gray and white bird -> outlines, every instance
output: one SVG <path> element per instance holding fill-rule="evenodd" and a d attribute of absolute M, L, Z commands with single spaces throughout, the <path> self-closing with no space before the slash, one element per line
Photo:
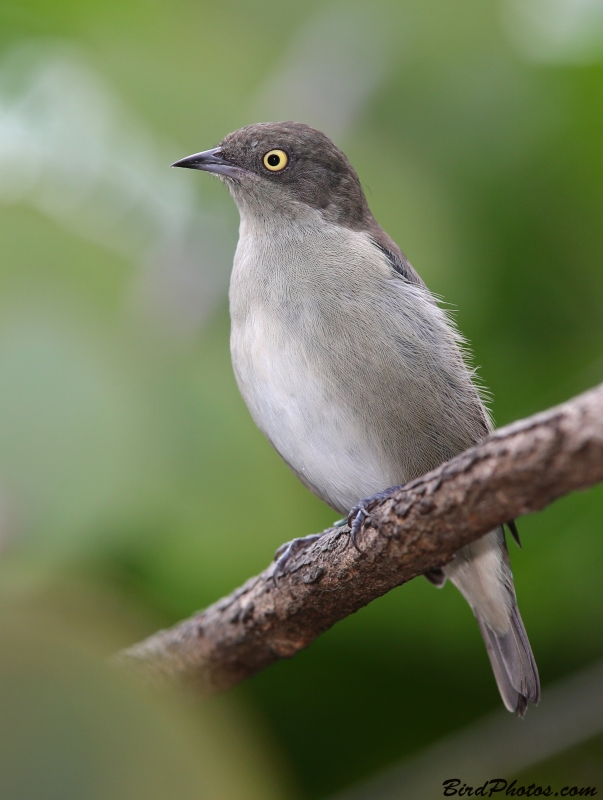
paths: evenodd
<path fill-rule="evenodd" d="M 218 147 L 187 157 L 172 165 L 216 173 L 227 185 L 240 212 L 240 228 L 229 292 L 232 360 L 238 386 L 256 423 L 295 474 L 313 493 L 343 515 L 366 498 L 419 476 L 485 438 L 492 424 L 462 354 L 463 339 L 393 240 L 383 230 L 372 215 L 357 176 L 346 157 L 325 134 L 298 122 L 252 124 L 226 136 Z M 540 694 L 538 672 L 517 604 L 502 526 L 459 551 L 448 565 L 427 575 L 438 586 L 448 579 L 459 589 L 475 614 L 505 707 L 522 717 L 529 701 L 537 704 Z"/>

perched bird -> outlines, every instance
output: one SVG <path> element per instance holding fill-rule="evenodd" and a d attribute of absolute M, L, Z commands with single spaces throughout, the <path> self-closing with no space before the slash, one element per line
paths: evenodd
<path fill-rule="evenodd" d="M 171 165 L 216 173 L 227 185 L 240 212 L 240 229 L 230 286 L 231 350 L 236 381 L 256 423 L 299 479 L 330 507 L 344 514 L 378 492 L 418 477 L 483 439 L 491 429 L 490 420 L 463 356 L 461 336 L 394 241 L 381 228 L 370 211 L 358 177 L 344 154 L 323 133 L 298 122 L 252 124 L 226 136 L 217 147 L 188 157 Z M 426 576 L 439 586 L 448 578 L 464 596 L 475 614 L 505 707 L 523 717 L 529 701 L 537 704 L 540 694 L 538 672 L 517 604 L 502 526 L 459 551 L 448 565 Z"/>

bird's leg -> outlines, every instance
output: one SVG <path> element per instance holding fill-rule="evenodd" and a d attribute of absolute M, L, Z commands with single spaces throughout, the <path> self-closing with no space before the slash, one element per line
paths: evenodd
<path fill-rule="evenodd" d="M 355 548 L 362 553 L 357 543 L 357 538 L 365 522 L 370 520 L 369 507 L 381 501 L 386 499 L 403 486 L 399 485 L 389 488 L 362 500 L 356 505 L 351 510 L 346 521 L 350 528 L 350 539 Z"/>
<path fill-rule="evenodd" d="M 277 550 L 274 557 L 275 564 L 274 573 L 275 578 L 282 574 L 286 565 L 290 558 L 308 547 L 334 529 L 342 528 L 346 526 L 350 526 L 350 539 L 355 548 L 360 552 L 357 541 L 357 537 L 366 521 L 370 520 L 369 506 L 387 498 L 394 492 L 402 487 L 400 486 L 391 487 L 372 496 L 364 499 L 352 508 L 347 518 L 338 520 L 329 528 L 320 533 L 312 534 L 283 543 Z"/>

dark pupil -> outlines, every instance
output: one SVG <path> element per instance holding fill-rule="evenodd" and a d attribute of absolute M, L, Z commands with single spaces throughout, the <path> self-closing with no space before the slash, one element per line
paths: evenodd
<path fill-rule="evenodd" d="M 276 154 L 272 154 L 268 156 L 267 160 L 269 165 L 273 167 L 275 167 L 279 165 L 281 160 L 280 156 Z"/>

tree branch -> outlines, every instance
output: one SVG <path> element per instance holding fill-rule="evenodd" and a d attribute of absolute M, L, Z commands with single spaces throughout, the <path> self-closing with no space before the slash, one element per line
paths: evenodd
<path fill-rule="evenodd" d="M 400 584 L 450 561 L 456 551 L 500 524 L 521 515 L 540 510 L 555 499 L 603 480 L 603 384 L 596 388 L 550 410 L 495 431 L 485 441 L 408 484 L 371 509 L 371 522 L 359 537 L 362 554 L 349 544 L 348 528 L 331 529 L 318 541 L 291 559 L 277 583 L 273 576 L 274 565 L 206 610 L 119 653 L 114 660 L 120 665 L 156 677 L 179 678 L 193 681 L 208 691 L 222 691 L 268 667 L 278 659 L 291 657 L 339 621 Z"/>

